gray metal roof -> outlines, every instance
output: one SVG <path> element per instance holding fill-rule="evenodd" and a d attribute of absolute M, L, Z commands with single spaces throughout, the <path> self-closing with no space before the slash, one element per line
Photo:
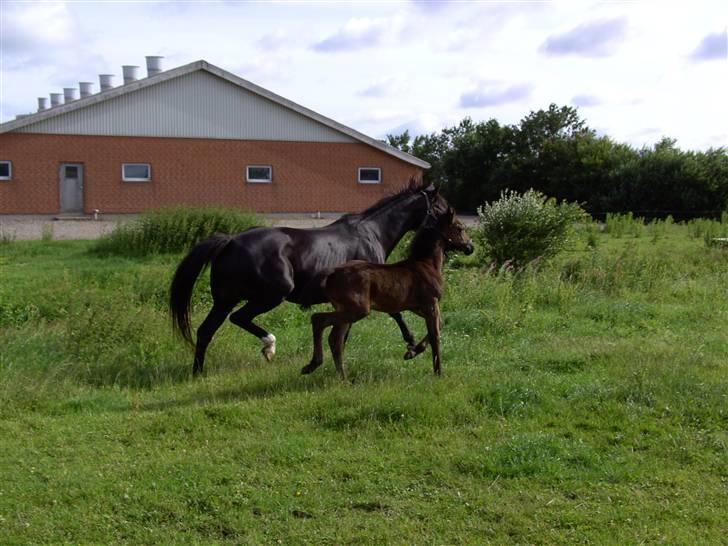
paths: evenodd
<path fill-rule="evenodd" d="M 334 142 L 362 142 L 406 162 L 422 168 L 430 168 L 429 163 L 406 153 L 313 111 L 204 61 L 201 60 L 117 87 L 62 105 L 1 124 L 0 134 L 14 131 L 65 134 L 85 134 L 143 136 L 157 136 L 279 140 L 277 139 Z M 189 96 L 199 96 L 202 87 L 206 90 L 214 89 L 226 107 L 224 116 L 210 120 L 212 110 L 206 109 L 207 101 L 201 101 L 195 107 L 200 111 L 188 112 L 184 109 L 190 107 Z M 176 102 L 175 115 L 157 122 L 140 106 L 147 102 L 159 113 L 171 100 Z M 247 108 L 239 102 L 233 102 L 224 82 L 232 83 L 231 90 L 246 90 L 246 102 L 255 106 Z M 183 86 L 170 87 L 173 80 L 188 75 Z M 115 104 L 115 109 L 104 108 L 109 104 Z M 193 135 L 187 132 L 189 127 L 194 127 Z"/>

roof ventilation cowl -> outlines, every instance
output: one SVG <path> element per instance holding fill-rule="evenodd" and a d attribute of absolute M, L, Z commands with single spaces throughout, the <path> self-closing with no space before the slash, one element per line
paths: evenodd
<path fill-rule="evenodd" d="M 100 87 L 100 91 L 104 91 L 113 88 L 113 81 L 114 74 L 100 74 L 99 77 Z"/>
<path fill-rule="evenodd" d="M 48 109 L 48 98 L 46 97 L 38 97 L 38 112 L 40 112 Z"/>
<path fill-rule="evenodd" d="M 137 80 L 138 78 L 138 72 L 139 66 L 133 65 L 123 65 L 122 68 L 123 74 L 124 84 L 127 84 Z"/>
<path fill-rule="evenodd" d="M 93 83 L 91 82 L 79 82 L 80 97 L 83 98 L 90 96 L 93 92 Z"/>
<path fill-rule="evenodd" d="M 76 100 L 76 89 L 74 88 L 63 88 L 64 93 L 64 99 L 65 103 L 68 103 L 73 101 Z"/>
<path fill-rule="evenodd" d="M 60 105 L 63 104 L 63 94 L 61 93 L 50 93 L 50 97 L 51 107 L 55 107 Z"/>
<path fill-rule="evenodd" d="M 150 77 L 157 74 L 162 72 L 162 59 L 165 57 L 159 56 L 146 56 L 145 58 L 146 60 L 147 76 Z"/>

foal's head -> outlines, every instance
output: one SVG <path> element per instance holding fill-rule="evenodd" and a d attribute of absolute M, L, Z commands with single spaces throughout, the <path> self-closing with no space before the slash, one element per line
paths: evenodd
<path fill-rule="evenodd" d="M 445 251 L 460 251 L 467 255 L 473 254 L 474 246 L 463 224 L 456 218 L 454 209 L 450 208 L 445 214 L 438 218 L 437 223 L 437 228 L 443 240 Z"/>
<path fill-rule="evenodd" d="M 472 253 L 474 249 L 473 244 L 462 223 L 456 219 L 454 210 L 449 206 L 444 213 L 436 217 L 428 216 L 423 224 L 417 232 L 410 246 L 410 256 L 416 259 L 426 258 L 433 255 L 438 244 L 442 245 L 442 249 L 446 251 L 459 251 L 468 255 Z"/>

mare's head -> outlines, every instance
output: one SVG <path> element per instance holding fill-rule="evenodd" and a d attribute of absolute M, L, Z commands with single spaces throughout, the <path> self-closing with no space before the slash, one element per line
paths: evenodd
<path fill-rule="evenodd" d="M 425 216 L 423 220 L 428 216 L 435 218 L 439 218 L 450 211 L 452 208 L 445 198 L 441 195 L 439 190 L 432 184 L 426 185 L 421 184 L 413 188 L 413 193 L 417 193 L 419 198 L 421 194 L 425 207 Z"/>
<path fill-rule="evenodd" d="M 444 244 L 445 251 L 458 251 L 468 255 L 472 254 L 474 250 L 474 246 L 464 226 L 460 220 L 456 218 L 454 209 L 448 206 L 448 210 L 437 219 L 437 228 Z"/>
<path fill-rule="evenodd" d="M 405 226 L 405 231 L 416 229 L 422 225 L 428 218 L 438 218 L 449 210 L 450 206 L 447 201 L 439 192 L 438 188 L 431 184 L 426 184 L 413 177 L 408 184 L 395 193 L 382 199 L 362 212 L 360 216 L 366 219 L 378 221 L 397 217 L 406 219 Z"/>

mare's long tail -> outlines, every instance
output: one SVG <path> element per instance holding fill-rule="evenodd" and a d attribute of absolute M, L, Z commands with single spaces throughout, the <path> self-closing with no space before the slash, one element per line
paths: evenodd
<path fill-rule="evenodd" d="M 232 238 L 228 235 L 222 234 L 216 234 L 198 243 L 193 247 L 178 266 L 175 273 L 170 287 L 169 306 L 173 327 L 189 344 L 194 345 L 192 337 L 190 321 L 192 291 L 198 277 L 212 260 Z"/>

